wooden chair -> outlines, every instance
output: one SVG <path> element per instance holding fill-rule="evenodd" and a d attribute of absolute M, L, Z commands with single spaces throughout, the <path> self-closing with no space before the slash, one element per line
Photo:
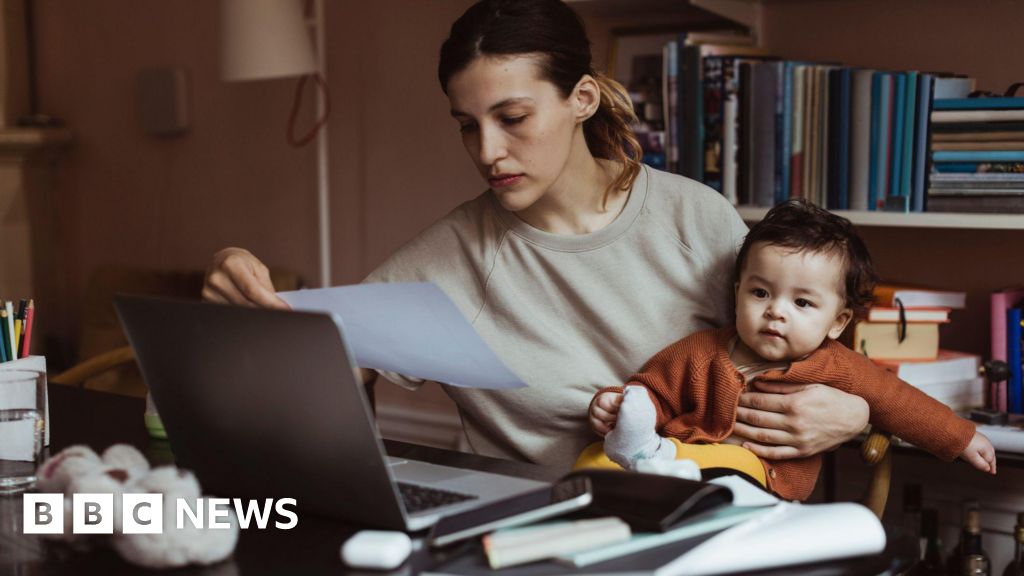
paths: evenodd
<path fill-rule="evenodd" d="M 860 503 L 869 508 L 880 520 L 883 516 L 887 501 L 891 484 L 892 462 L 890 447 L 891 441 L 891 434 L 872 431 L 861 445 L 860 455 L 862 460 L 871 470 L 871 477 L 866 491 Z"/>

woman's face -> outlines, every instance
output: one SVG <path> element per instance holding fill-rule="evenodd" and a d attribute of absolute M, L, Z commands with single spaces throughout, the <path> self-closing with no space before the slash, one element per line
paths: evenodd
<path fill-rule="evenodd" d="M 585 149 L 578 106 L 574 105 L 574 98 L 564 99 L 554 84 L 541 78 L 533 56 L 484 57 L 477 58 L 449 79 L 448 88 L 452 116 L 458 121 L 464 145 L 468 153 L 504 208 L 511 211 L 520 211 L 532 206 L 558 182 L 574 152 L 579 155 L 581 146 Z"/>

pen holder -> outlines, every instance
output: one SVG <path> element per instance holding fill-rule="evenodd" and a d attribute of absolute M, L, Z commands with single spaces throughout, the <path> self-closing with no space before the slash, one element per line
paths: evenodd
<path fill-rule="evenodd" d="M 30 371 L 40 373 L 43 379 L 44 399 L 43 405 L 44 431 L 44 439 L 43 443 L 44 447 L 48 447 L 50 443 L 50 422 L 48 406 L 47 378 L 46 361 L 45 356 L 30 355 L 22 358 L 0 363 L 0 371 Z M 4 408 L 3 403 L 5 399 L 0 396 L 0 408 Z"/>

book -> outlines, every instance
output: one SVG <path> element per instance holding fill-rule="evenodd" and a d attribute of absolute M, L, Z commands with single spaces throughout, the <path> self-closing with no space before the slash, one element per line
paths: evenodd
<path fill-rule="evenodd" d="M 961 309 L 965 307 L 966 292 L 935 290 L 883 283 L 879 283 L 875 288 L 874 292 L 875 304 L 879 306 L 890 307 L 898 307 L 897 300 L 901 303 L 904 308 L 940 308 Z"/>
<path fill-rule="evenodd" d="M 1024 97 L 987 97 L 985 98 L 946 98 L 936 99 L 933 106 L 935 110 L 967 110 L 988 109 L 992 110 L 1003 109 L 1024 109 Z"/>
<path fill-rule="evenodd" d="M 985 130 L 983 131 L 967 131 L 945 132 L 938 132 L 933 135 L 933 141 L 938 142 L 984 142 L 991 141 L 995 142 L 1012 141 L 1024 141 L 1024 130 Z"/>
<path fill-rule="evenodd" d="M 935 213 L 967 213 L 990 214 L 1024 214 L 1024 192 L 1013 194 L 1002 193 L 998 194 L 936 194 L 929 192 L 927 199 L 928 211 Z"/>
<path fill-rule="evenodd" d="M 519 528 L 500 530 L 483 537 L 483 546 L 490 568 L 497 569 L 514 566 L 534 561 L 601 547 L 628 540 L 632 534 L 629 525 L 617 517 L 606 517 L 568 521 L 562 521 Z"/>
<path fill-rule="evenodd" d="M 939 345 L 939 335 L 938 324 L 932 323 L 907 324 L 902 330 L 900 324 L 891 322 L 879 323 L 863 321 L 857 323 L 854 329 L 854 350 L 872 359 L 907 360 L 933 360 L 938 357 Z"/>
<path fill-rule="evenodd" d="M 995 291 L 990 296 L 990 359 L 1006 362 L 1008 358 L 1007 337 L 1007 310 L 1018 306 L 1024 299 L 1024 287 L 1016 287 Z M 992 408 L 1001 411 L 1007 411 L 1007 394 L 1006 383 L 1002 382 L 992 387 L 989 391 L 989 403 Z"/>
<path fill-rule="evenodd" d="M 971 151 L 936 151 L 932 154 L 934 162 L 1024 162 L 1024 150 L 975 150 Z"/>
<path fill-rule="evenodd" d="M 979 110 L 937 110 L 932 112 L 931 117 L 932 122 L 939 123 L 974 122 L 1017 122 L 1024 121 L 1024 109 L 1002 109 L 998 110 L 988 109 L 981 109 Z"/>
<path fill-rule="evenodd" d="M 796 65 L 793 71 L 792 102 L 792 125 L 791 129 L 792 135 L 791 146 L 789 151 L 790 157 L 790 178 L 789 197 L 794 198 L 804 197 L 803 186 L 804 125 L 805 88 L 807 65 Z"/>
<path fill-rule="evenodd" d="M 1007 410 L 1011 413 L 1022 414 L 1022 363 L 1022 352 L 1021 348 L 1022 342 L 1022 308 L 1014 307 L 1007 310 L 1007 361 L 1010 371 L 1010 377 L 1007 383 Z"/>
<path fill-rule="evenodd" d="M 752 131 L 753 146 L 752 163 L 751 198 L 753 205 L 765 207 L 773 206 L 775 202 L 775 183 L 776 179 L 775 162 L 776 144 L 775 140 L 776 126 L 776 107 L 780 67 L 774 62 L 753 62 L 751 75 L 752 81 L 750 97 L 752 115 L 750 119 Z"/>
<path fill-rule="evenodd" d="M 916 387 L 936 400 L 944 404 L 954 411 L 963 412 L 984 407 L 985 403 L 985 378 L 978 376 L 966 379 L 930 382 Z"/>
<path fill-rule="evenodd" d="M 947 162 L 947 163 L 932 164 L 932 171 L 939 173 L 1024 173 L 1024 162 Z"/>
<path fill-rule="evenodd" d="M 981 356 L 968 353 L 946 350 L 939 350 L 937 357 L 931 360 L 900 360 L 880 359 L 872 360 L 878 365 L 895 373 L 900 379 L 919 388 L 926 385 L 943 382 L 972 380 L 978 378 L 981 361 Z"/>
<path fill-rule="evenodd" d="M 920 74 L 919 80 L 914 149 L 913 155 L 914 159 L 912 170 L 912 177 L 910 205 L 911 211 L 922 213 L 925 209 L 926 192 L 930 182 L 930 165 L 928 151 L 933 148 L 930 139 L 930 108 L 933 97 L 933 76 L 929 74 Z"/>
<path fill-rule="evenodd" d="M 931 150 L 938 151 L 1005 151 L 1024 150 L 1024 139 L 1017 141 L 1008 140 L 1004 141 L 945 141 L 933 143 Z"/>
<path fill-rule="evenodd" d="M 666 162 L 667 170 L 673 173 L 679 173 L 678 160 L 679 151 L 678 146 L 678 137 L 674 120 L 677 114 L 678 67 L 677 60 L 677 43 L 675 39 L 666 43 L 662 51 L 663 64 L 662 81 L 662 91 L 663 121 L 665 136 Z"/>
<path fill-rule="evenodd" d="M 907 107 L 907 95 L 908 73 L 898 73 L 893 75 L 894 81 L 893 113 L 892 120 L 892 138 L 890 142 L 891 157 L 890 164 L 890 173 L 887 182 L 888 190 L 884 205 L 886 210 L 897 211 L 905 211 L 905 197 L 902 187 L 902 174 L 905 134 Z"/>
<path fill-rule="evenodd" d="M 903 310 L 902 318 L 908 323 L 948 323 L 950 320 L 950 308 L 912 308 Z M 891 307 L 873 306 L 868 309 L 866 320 L 872 322 L 899 322 L 901 319 L 901 309 L 897 307 Z"/>
<path fill-rule="evenodd" d="M 945 99 L 952 99 L 967 98 L 970 93 L 975 91 L 976 80 L 973 78 L 944 74 L 935 76 L 934 98 L 938 100 Z"/>
<path fill-rule="evenodd" d="M 870 143 L 872 125 L 871 114 L 871 89 L 873 70 L 854 70 L 851 91 L 851 111 L 850 128 L 851 132 L 850 153 L 850 172 L 849 193 L 851 210 L 868 210 L 868 187 Z"/>

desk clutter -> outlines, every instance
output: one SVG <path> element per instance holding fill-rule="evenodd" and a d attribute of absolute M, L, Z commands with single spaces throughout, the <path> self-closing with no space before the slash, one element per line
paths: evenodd
<path fill-rule="evenodd" d="M 70 446 L 46 460 L 39 469 L 37 488 L 40 493 L 64 493 L 64 529 L 62 534 L 45 535 L 78 548 L 100 545 L 111 546 L 126 562 L 148 568 L 170 568 L 191 565 L 210 565 L 225 559 L 233 553 L 239 536 L 239 526 L 232 512 L 227 511 L 230 528 L 224 529 L 198 528 L 186 522 L 182 528 L 176 528 L 174 501 L 179 498 L 187 500 L 193 509 L 198 509 L 197 501 L 203 494 L 193 473 L 170 466 L 151 468 L 145 457 L 134 447 L 123 444 L 109 446 L 100 456 L 87 446 Z M 128 534 L 121 528 L 121 514 L 114 514 L 114 529 L 111 535 L 73 534 L 73 495 L 77 493 L 113 494 L 116 503 L 124 493 L 155 493 L 164 495 L 163 528 L 162 533 Z"/>
<path fill-rule="evenodd" d="M 451 574 L 485 574 L 495 570 L 523 565 L 521 573 L 541 573 L 567 569 L 598 573 L 625 569 L 664 576 L 730 573 L 876 554 L 886 549 L 886 534 L 878 519 L 869 509 L 854 503 L 808 504 L 782 502 L 737 475 L 702 481 L 616 470 L 581 470 L 568 475 L 589 477 L 593 486 L 593 505 L 581 511 L 530 525 L 501 528 L 467 543 L 455 544 L 449 560 L 443 559 L 446 548 L 440 548 L 441 562 L 431 570 Z"/>

